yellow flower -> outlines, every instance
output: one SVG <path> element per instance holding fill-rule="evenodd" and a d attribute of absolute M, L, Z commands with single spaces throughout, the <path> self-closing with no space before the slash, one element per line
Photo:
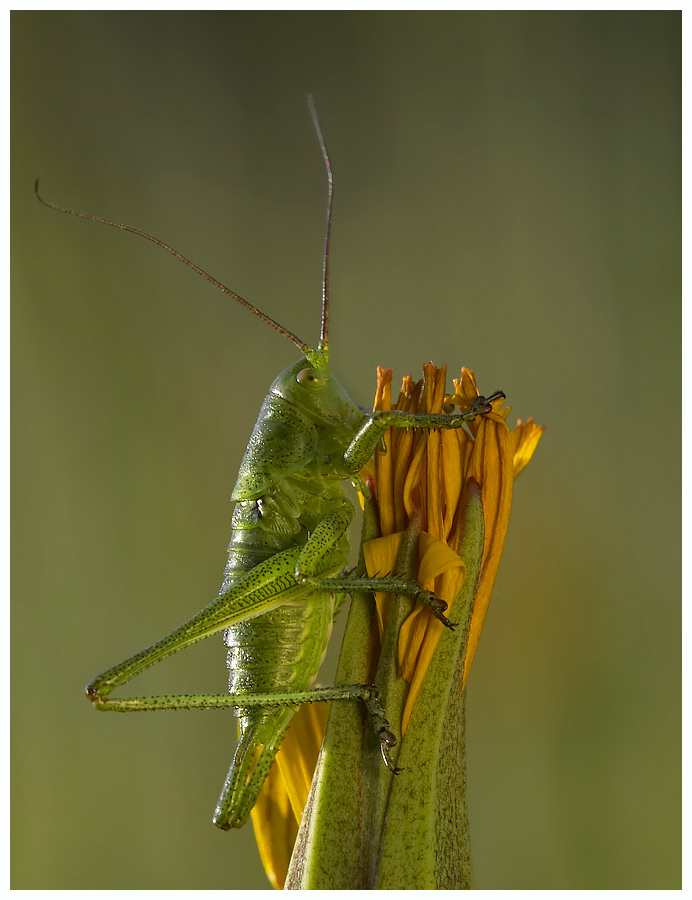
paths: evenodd
<path fill-rule="evenodd" d="M 495 401 L 491 413 L 477 418 L 469 427 L 469 433 L 462 429 L 394 431 L 386 436 L 387 454 L 376 454 L 365 472 L 375 484 L 382 536 L 364 547 L 368 574 L 387 574 L 394 566 L 399 544 L 391 538 L 402 533 L 415 509 L 422 513 L 418 580 L 452 608 L 464 575 L 463 562 L 459 559 L 467 491 L 473 482 L 480 487 L 485 533 L 482 568 L 470 622 L 462 690 L 465 685 L 483 625 L 508 526 L 513 479 L 527 465 L 544 431 L 530 419 L 510 432 L 505 420 L 511 408 L 500 409 L 501 401 Z M 410 376 L 405 376 L 396 405 L 391 403 L 391 370 L 379 369 L 374 408 L 438 414 L 456 407 L 468 409 L 479 394 L 473 372 L 463 367 L 452 396 L 445 393 L 446 367 L 437 368 L 431 363 L 424 366 L 424 381 L 414 384 Z M 419 603 L 400 631 L 398 649 L 400 675 L 411 684 L 401 724 L 404 733 L 424 677 L 444 628 L 428 608 Z M 387 595 L 377 596 L 381 624 L 386 614 Z"/>

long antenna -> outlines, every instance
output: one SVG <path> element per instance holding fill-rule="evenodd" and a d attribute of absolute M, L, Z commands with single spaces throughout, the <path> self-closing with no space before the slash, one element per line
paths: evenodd
<path fill-rule="evenodd" d="M 221 291 L 231 297 L 267 324 L 293 342 L 302 351 L 307 346 L 295 334 L 286 329 L 274 320 L 209 274 L 173 248 L 159 239 L 130 225 L 115 222 L 96 216 L 71 209 L 48 201 L 41 197 L 38 187 L 40 179 L 36 179 L 35 186 L 35 192 L 38 199 L 43 205 L 53 210 L 126 231 L 146 239 L 163 249 L 197 273 Z"/>
<path fill-rule="evenodd" d="M 328 194 L 323 263 L 322 294 L 322 308 L 320 346 L 328 344 L 329 308 L 329 264 L 333 198 L 333 174 L 328 152 L 319 121 L 312 94 L 308 94 L 307 99 L 313 123 L 320 145 L 326 169 L 328 182 Z"/>

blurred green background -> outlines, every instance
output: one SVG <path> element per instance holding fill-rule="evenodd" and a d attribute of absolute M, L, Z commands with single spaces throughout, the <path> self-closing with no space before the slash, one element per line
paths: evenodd
<path fill-rule="evenodd" d="M 549 426 L 533 463 L 518 481 L 506 551 L 469 687 L 469 781 L 476 876 L 478 888 L 679 888 L 679 419 L 680 13 L 13 13 L 13 283 L 13 887 L 18 888 L 260 888 L 266 886 L 250 828 L 224 835 L 209 822 L 234 746 L 232 719 L 222 712 L 99 717 L 89 707 L 82 688 L 93 675 L 159 637 L 211 599 L 219 588 L 229 533 L 231 488 L 262 398 L 275 375 L 296 358 L 293 346 L 143 240 L 47 211 L 32 196 L 35 176 L 51 200 L 139 226 L 171 243 L 309 342 L 317 337 L 325 182 L 303 94 L 316 95 L 337 176 L 332 269 L 332 357 L 334 370 L 357 402 L 370 403 L 377 363 L 416 373 L 425 360 L 475 368 L 482 391 L 504 388 L 516 414 Z M 222 642 L 212 638 L 141 677 L 136 691 L 222 691 L 227 677 Z"/>

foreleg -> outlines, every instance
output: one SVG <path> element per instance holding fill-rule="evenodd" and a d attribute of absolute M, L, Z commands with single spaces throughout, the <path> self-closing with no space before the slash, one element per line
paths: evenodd
<path fill-rule="evenodd" d="M 346 472 L 350 475 L 358 472 L 366 465 L 386 431 L 389 427 L 445 429 L 462 427 L 466 423 L 472 421 L 479 415 L 487 414 L 492 411 L 492 402 L 505 396 L 502 391 L 497 391 L 488 397 L 478 396 L 469 409 L 449 414 L 422 414 L 393 410 L 375 410 L 367 414 L 367 419 L 345 452 L 344 461 Z"/>

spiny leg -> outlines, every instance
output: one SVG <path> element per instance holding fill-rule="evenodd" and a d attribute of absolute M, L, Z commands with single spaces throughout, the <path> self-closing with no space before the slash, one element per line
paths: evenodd
<path fill-rule="evenodd" d="M 306 578 L 304 583 L 332 592 L 345 592 L 361 591 L 384 592 L 406 596 L 419 600 L 429 607 L 434 616 L 446 627 L 452 629 L 456 627 L 444 614 L 448 604 L 443 599 L 435 597 L 433 593 L 424 589 L 419 583 L 413 580 L 395 576 L 369 577 L 345 577 Z"/>
<path fill-rule="evenodd" d="M 384 713 L 379 704 L 375 687 L 371 685 L 347 685 L 309 689 L 302 691 L 291 691 L 260 693 L 156 695 L 124 698 L 103 697 L 95 704 L 95 708 L 102 711 L 126 712 L 183 709 L 254 708 L 286 706 L 312 702 L 321 702 L 337 700 L 362 700 L 375 719 L 384 718 Z"/>
<path fill-rule="evenodd" d="M 388 752 L 397 742 L 391 731 L 376 688 L 371 685 L 345 685 L 290 692 L 227 694 L 205 694 L 157 695 L 142 697 L 119 698 L 99 697 L 95 703 L 95 708 L 102 711 L 124 712 L 193 709 L 250 708 L 267 708 L 298 705 L 303 703 L 333 701 L 362 701 L 370 716 L 376 733 L 379 739 L 384 762 L 391 771 L 397 772 Z"/>
<path fill-rule="evenodd" d="M 478 396 L 469 409 L 447 414 L 428 414 L 412 413 L 396 410 L 376 410 L 366 414 L 367 418 L 358 433 L 344 453 L 344 465 L 349 476 L 361 471 L 370 458 L 389 427 L 402 428 L 428 428 L 436 430 L 460 428 L 477 417 L 491 412 L 493 401 L 506 397 L 502 391 L 496 391 L 488 397 Z"/>

